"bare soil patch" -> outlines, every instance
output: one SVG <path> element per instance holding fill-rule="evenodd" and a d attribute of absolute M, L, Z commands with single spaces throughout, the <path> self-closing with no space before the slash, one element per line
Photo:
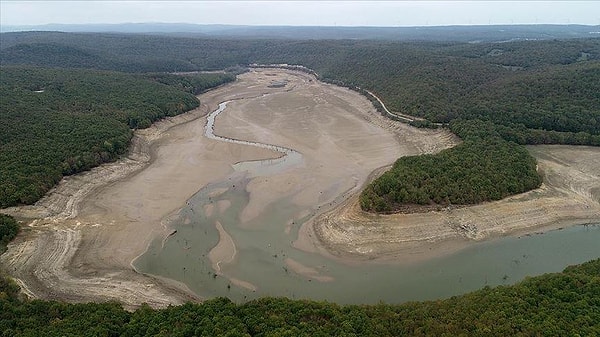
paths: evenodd
<path fill-rule="evenodd" d="M 148 129 L 136 131 L 129 155 L 114 163 L 106 164 L 84 173 L 66 178 L 45 197 L 33 206 L 17 207 L 1 211 L 31 222 L 1 258 L 2 264 L 31 297 L 57 299 L 78 302 L 117 300 L 132 308 L 146 302 L 157 308 L 198 299 L 185 285 L 173 281 L 150 277 L 138 273 L 131 267 L 131 261 L 144 252 L 152 238 L 169 235 L 169 231 L 164 225 L 172 214 L 185 204 L 186 200 L 205 185 L 230 173 L 232 164 L 243 161 L 278 157 L 278 153 L 268 150 L 210 140 L 203 136 L 206 114 L 215 109 L 220 102 L 241 97 L 260 95 L 271 90 L 283 90 L 258 87 L 249 90 L 247 82 L 242 80 L 199 96 L 203 105 L 194 111 L 158 122 Z"/>

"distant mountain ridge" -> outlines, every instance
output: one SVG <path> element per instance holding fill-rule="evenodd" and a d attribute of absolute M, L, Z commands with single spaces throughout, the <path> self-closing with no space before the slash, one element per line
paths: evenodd
<path fill-rule="evenodd" d="M 320 39 L 366 39 L 400 41 L 448 41 L 471 42 L 492 42 L 522 40 L 535 40 L 600 37 L 600 25 L 492 25 L 448 26 L 394 27 L 343 27 L 321 26 L 254 26 L 232 25 L 209 25 L 182 23 L 123 23 L 121 24 L 50 24 L 44 25 L 10 26 L 6 25 L 0 27 L 0 32 L 38 31 L 85 32 L 108 33 L 161 34 L 194 37 L 248 38 L 291 39 L 301 39 L 305 40 Z"/>

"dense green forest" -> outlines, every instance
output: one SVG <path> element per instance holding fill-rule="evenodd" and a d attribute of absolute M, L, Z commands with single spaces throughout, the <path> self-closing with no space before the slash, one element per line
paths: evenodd
<path fill-rule="evenodd" d="M 0 255 L 5 251 L 7 245 L 11 240 L 15 238 L 19 230 L 19 226 L 16 220 L 10 216 L 4 214 L 0 214 Z"/>
<path fill-rule="evenodd" d="M 397 160 L 391 169 L 376 179 L 364 189 L 360 196 L 360 202 L 362 209 L 375 212 L 414 211 L 414 207 L 405 207 L 412 204 L 425 205 L 472 204 L 501 199 L 507 196 L 524 192 L 539 187 L 541 179 L 536 170 L 536 162 L 523 147 L 496 137 L 477 138 L 472 137 L 466 139 L 462 144 L 434 155 L 427 155 L 403 157 Z"/>
<path fill-rule="evenodd" d="M 343 306 L 331 303 L 279 298 L 265 298 L 238 305 L 225 298 L 212 299 L 200 304 L 188 304 L 156 310 L 143 306 L 134 312 L 127 312 L 117 303 L 68 304 L 59 302 L 21 299 L 17 285 L 5 277 L 0 277 L 0 330 L 4 336 L 250 336 L 500 336 L 600 336 L 600 259 L 566 268 L 563 272 L 528 278 L 512 286 L 487 287 L 481 290 L 443 300 L 400 304 L 356 305 Z"/>
<path fill-rule="evenodd" d="M 395 210 L 397 205 L 382 205 L 381 201 L 404 200 L 410 203 L 446 203 L 453 202 L 468 203 L 495 199 L 513 192 L 538 186 L 531 171 L 531 158 L 511 162 L 513 167 L 497 174 L 477 175 L 475 170 L 450 169 L 451 165 L 460 164 L 454 158 L 465 153 L 474 167 L 488 167 L 493 162 L 502 162 L 512 156 L 520 158 L 527 155 L 519 147 L 499 141 L 495 137 L 519 144 L 553 144 L 600 145 L 600 38 L 489 43 L 439 42 L 405 42 L 358 40 L 218 39 L 128 34 L 110 34 L 42 32 L 0 33 L 0 64 L 23 64 L 116 70 L 126 72 L 154 72 L 208 70 L 259 64 L 300 64 L 314 70 L 322 80 L 358 89 L 367 89 L 379 96 L 392 111 L 427 118 L 420 126 L 431 126 L 431 122 L 448 124 L 452 131 L 464 139 L 473 133 L 488 143 L 489 147 L 475 146 L 471 142 L 433 158 L 424 158 L 409 167 L 425 174 L 418 166 L 433 160 L 440 166 L 448 168 L 443 175 L 432 169 L 427 170 L 427 176 L 435 175 L 424 188 L 420 179 L 413 180 L 413 185 L 400 187 L 399 182 L 384 185 L 397 186 L 414 192 L 413 198 L 405 199 L 401 190 L 380 195 L 371 192 L 386 190 L 372 186 L 366 190 L 381 207 L 373 207 L 373 201 L 362 204 L 369 209 Z M 478 184 L 464 189 L 450 189 L 438 184 L 459 173 L 469 175 L 460 178 L 463 183 Z M 530 177 L 516 188 L 513 181 L 522 177 Z M 406 177 L 391 173 L 383 179 Z M 425 193 L 425 190 L 448 190 L 442 193 Z M 489 189 L 493 182 L 499 182 L 502 186 Z"/>
<path fill-rule="evenodd" d="M 0 116 L 2 120 L 0 127 L 0 207 L 35 202 L 64 176 L 76 173 L 114 159 L 126 151 L 132 134 L 131 129 L 149 127 L 153 121 L 168 116 L 173 116 L 196 107 L 200 104 L 194 94 L 234 79 L 230 74 L 205 74 L 193 76 L 180 76 L 165 74 L 132 75 L 104 71 L 55 69 L 32 67 L 7 66 L 0 68 Z"/>
<path fill-rule="evenodd" d="M 118 70 L 127 72 L 212 70 L 256 63 L 276 63 L 301 64 L 316 71 L 322 80 L 367 89 L 377 94 L 391 110 L 428 119 L 433 122 L 447 123 L 456 119 L 483 119 L 501 126 L 523 129 L 521 143 L 559 143 L 579 132 L 592 136 L 600 135 L 600 39 L 579 39 L 507 42 L 503 43 L 403 42 L 357 40 L 245 40 L 178 38 L 161 36 L 114 34 L 83 34 L 48 32 L 0 33 L 1 46 L 0 59 L 1 64 L 26 64 Z M 566 133 L 557 138 L 556 132 Z"/>

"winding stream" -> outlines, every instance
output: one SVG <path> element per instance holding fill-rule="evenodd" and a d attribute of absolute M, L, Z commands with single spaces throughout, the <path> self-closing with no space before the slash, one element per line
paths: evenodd
<path fill-rule="evenodd" d="M 297 166 L 302 165 L 303 159 L 302 155 L 295 150 L 275 145 L 254 142 L 223 137 L 214 133 L 214 125 L 216 117 L 223 112 L 230 101 L 219 103 L 218 109 L 208 115 L 204 134 L 207 138 L 236 144 L 254 146 L 279 152 L 283 155 L 278 158 L 265 160 L 247 161 L 237 163 L 233 165 L 233 169 L 238 172 L 248 172 L 252 177 L 273 175 L 286 169 Z"/>
<path fill-rule="evenodd" d="M 181 281 L 202 298 L 225 296 L 237 302 L 264 296 L 281 296 L 333 301 L 340 303 L 376 303 L 380 301 L 391 303 L 448 297 L 477 289 L 487 285 L 510 284 L 531 275 L 560 271 L 567 265 L 580 263 L 600 256 L 600 224 L 577 226 L 540 235 L 504 238 L 475 244 L 454 254 L 407 266 L 379 264 L 346 265 L 312 253 L 306 253 L 290 246 L 297 237 L 300 226 L 311 218 L 319 206 L 302 210 L 286 197 L 268 205 L 261 215 L 242 226 L 239 222 L 239 216 L 249 202 L 248 183 L 256 177 L 271 176 L 303 164 L 302 154 L 284 147 L 222 137 L 214 134 L 215 117 L 226 110 L 228 102 L 224 102 L 208 116 L 204 134 L 207 138 L 269 149 L 282 153 L 278 159 L 243 162 L 233 165 L 235 172 L 223 180 L 209 184 L 196 193 L 168 224 L 173 230 L 167 238 L 158 238 L 151 243 L 146 253 L 134 262 L 135 268 L 141 272 Z M 220 239 L 232 241 L 224 248 L 227 258 L 216 261 L 210 259 Z"/>

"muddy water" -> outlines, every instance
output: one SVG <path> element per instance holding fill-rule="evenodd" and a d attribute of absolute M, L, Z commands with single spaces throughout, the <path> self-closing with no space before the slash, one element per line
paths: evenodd
<path fill-rule="evenodd" d="M 301 209 L 285 198 L 267 206 L 263 214 L 240 227 L 239 216 L 250 200 L 246 187 L 253 177 L 277 174 L 296 165 L 302 165 L 302 155 L 295 151 L 270 145 L 223 138 L 213 134 L 214 118 L 226 108 L 226 102 L 209 116 L 205 135 L 214 139 L 270 148 L 283 154 L 279 159 L 235 164 L 236 172 L 225 179 L 208 185 L 193 196 L 178 214 L 167 220 L 172 232 L 168 237 L 155 240 L 149 247 L 148 251 L 134 262 L 136 270 L 181 281 L 202 298 L 225 296 L 235 301 L 242 301 L 264 296 L 281 296 L 333 301 L 340 303 L 398 303 L 406 301 L 443 298 L 475 290 L 487 285 L 510 284 L 529 276 L 562 270 L 565 266 L 600 257 L 600 224 L 581 226 L 520 238 L 503 238 L 474 245 L 455 254 L 407 266 L 376 264 L 366 264 L 351 266 L 335 262 L 316 254 L 307 253 L 294 249 L 290 244 L 296 239 L 299 228 L 317 209 Z M 220 261 L 210 261 L 209 256 L 219 241 L 218 223 L 236 245 L 226 253 Z"/>

